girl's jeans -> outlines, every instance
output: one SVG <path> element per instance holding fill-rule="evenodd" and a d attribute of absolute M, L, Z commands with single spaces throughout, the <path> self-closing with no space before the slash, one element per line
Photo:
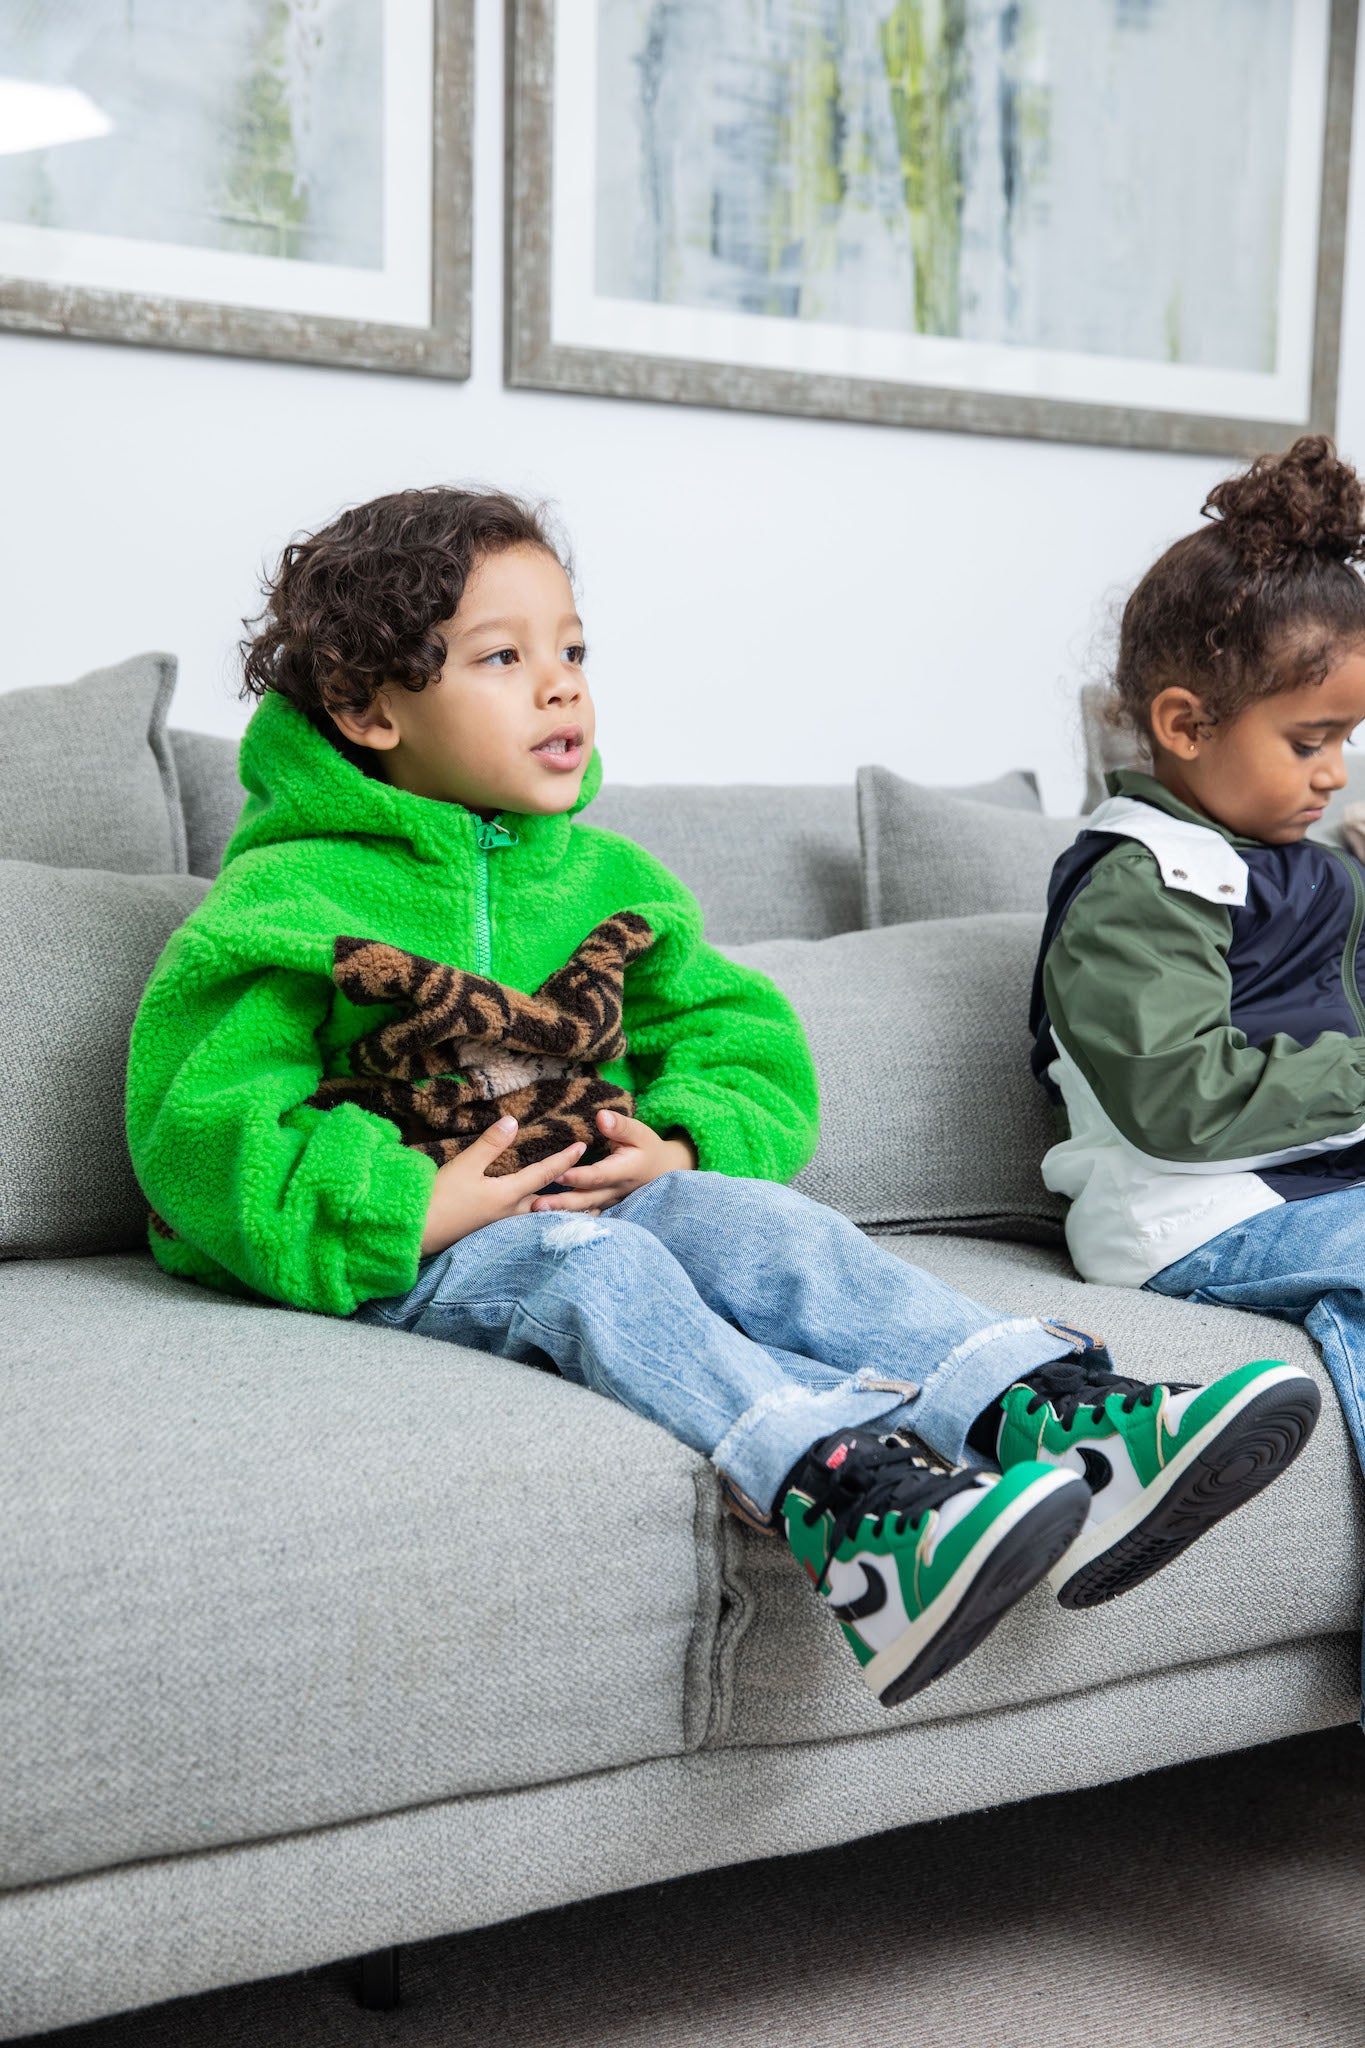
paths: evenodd
<path fill-rule="evenodd" d="M 1318 1346 L 1340 1401 L 1359 1458 L 1365 1457 L 1365 1186 L 1283 1204 L 1230 1228 L 1153 1277 L 1146 1285 L 1155 1291 L 1204 1303 L 1237 1306 L 1301 1323 Z"/>
<path fill-rule="evenodd" d="M 805 1452 L 825 1435 L 856 1425 L 911 1429 L 929 1449 L 950 1462 L 977 1462 L 964 1435 L 979 1412 L 1022 1375 L 1078 1349 L 1076 1337 L 1028 1317 L 1003 1318 L 880 1248 L 841 1215 L 777 1184 L 701 1172 L 671 1172 L 598 1217 L 570 1212 L 531 1213 L 495 1222 L 421 1262 L 415 1286 L 405 1295 L 365 1302 L 356 1318 L 457 1342 L 519 1362 L 552 1363 L 564 1377 L 610 1396 L 704 1454 L 760 1511 L 770 1512 L 782 1482 Z"/>

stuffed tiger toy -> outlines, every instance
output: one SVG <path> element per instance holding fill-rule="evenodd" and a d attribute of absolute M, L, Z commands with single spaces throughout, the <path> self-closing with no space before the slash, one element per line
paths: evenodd
<path fill-rule="evenodd" d="M 601 1146 L 595 1116 L 604 1109 L 632 1115 L 635 1101 L 626 1091 L 602 1079 L 597 1067 L 624 1056 L 623 981 L 626 966 L 651 948 L 655 935 L 643 916 L 623 910 L 597 924 L 560 969 L 529 996 L 486 977 L 424 958 L 384 942 L 344 936 L 335 940 L 332 973 L 336 986 L 355 1004 L 402 1003 L 407 1011 L 356 1040 L 350 1047 L 351 1075 L 323 1080 L 308 1102 L 323 1109 L 348 1100 L 399 1125 L 404 1143 L 444 1163 L 505 1114 L 516 1117 L 516 1139 L 486 1170 L 495 1176 L 547 1158 L 577 1140 Z"/>

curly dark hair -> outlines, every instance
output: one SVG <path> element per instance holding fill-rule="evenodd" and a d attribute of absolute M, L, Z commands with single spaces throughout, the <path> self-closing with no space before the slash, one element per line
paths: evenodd
<path fill-rule="evenodd" d="M 1213 523 L 1176 541 L 1145 574 L 1123 610 L 1110 716 L 1148 738 L 1150 705 L 1163 689 L 1178 684 L 1197 693 L 1212 725 L 1228 719 L 1258 699 L 1321 681 L 1349 647 L 1365 643 L 1365 583 L 1353 564 L 1365 558 L 1365 489 L 1355 470 L 1338 457 L 1330 439 L 1315 435 L 1300 437 L 1284 455 L 1257 457 L 1244 472 L 1221 482 L 1209 493 L 1201 513 Z"/>
<path fill-rule="evenodd" d="M 330 716 L 332 709 L 365 710 L 385 684 L 418 692 L 440 675 L 447 651 L 438 627 L 456 612 L 471 572 L 486 556 L 525 544 L 543 549 L 569 567 L 541 512 L 503 491 L 435 486 L 393 493 L 347 509 L 323 529 L 286 545 L 275 574 L 264 582 L 265 607 L 258 618 L 244 620 L 242 696 L 279 692 L 304 711 L 338 749 L 366 769 L 374 765 L 342 735 Z"/>

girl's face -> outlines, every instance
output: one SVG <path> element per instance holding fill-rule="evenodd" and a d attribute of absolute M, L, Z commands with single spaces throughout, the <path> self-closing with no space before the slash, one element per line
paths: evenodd
<path fill-rule="evenodd" d="M 1297 843 L 1321 817 L 1330 798 L 1348 780 L 1342 752 L 1357 726 L 1365 722 L 1365 647 L 1343 657 L 1322 681 L 1259 700 L 1231 718 L 1210 726 L 1196 694 L 1176 687 L 1161 692 L 1150 707 L 1156 778 L 1175 796 L 1238 835 L 1276 844 Z"/>

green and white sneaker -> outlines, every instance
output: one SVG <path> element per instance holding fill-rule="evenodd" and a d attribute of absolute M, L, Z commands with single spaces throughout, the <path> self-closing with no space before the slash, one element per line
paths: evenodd
<path fill-rule="evenodd" d="M 1033 1469 L 1038 1461 L 1083 1475 L 1093 1497 L 1084 1529 L 1050 1576 L 1060 1602 L 1070 1608 L 1092 1607 L 1129 1590 L 1178 1557 L 1195 1539 L 1278 1478 L 1308 1441 L 1320 1411 L 1320 1394 L 1313 1379 L 1280 1361 L 1258 1361 L 1242 1366 L 1206 1387 L 1148 1383 L 1111 1373 L 1085 1353 L 1044 1366 L 1007 1390 L 1001 1401 L 996 1455 L 1003 1470 Z"/>
<path fill-rule="evenodd" d="M 821 1440 L 797 1465 L 779 1497 L 788 1543 L 841 1624 L 870 1688 L 887 1707 L 902 1702 L 966 1657 L 1012 1604 L 1039 1582 L 1074 1540 L 1090 1507 L 1090 1493 L 1078 1478 L 1051 1465 L 1019 1462 L 1006 1474 L 931 1465 L 902 1444 L 853 1428 Z"/>

